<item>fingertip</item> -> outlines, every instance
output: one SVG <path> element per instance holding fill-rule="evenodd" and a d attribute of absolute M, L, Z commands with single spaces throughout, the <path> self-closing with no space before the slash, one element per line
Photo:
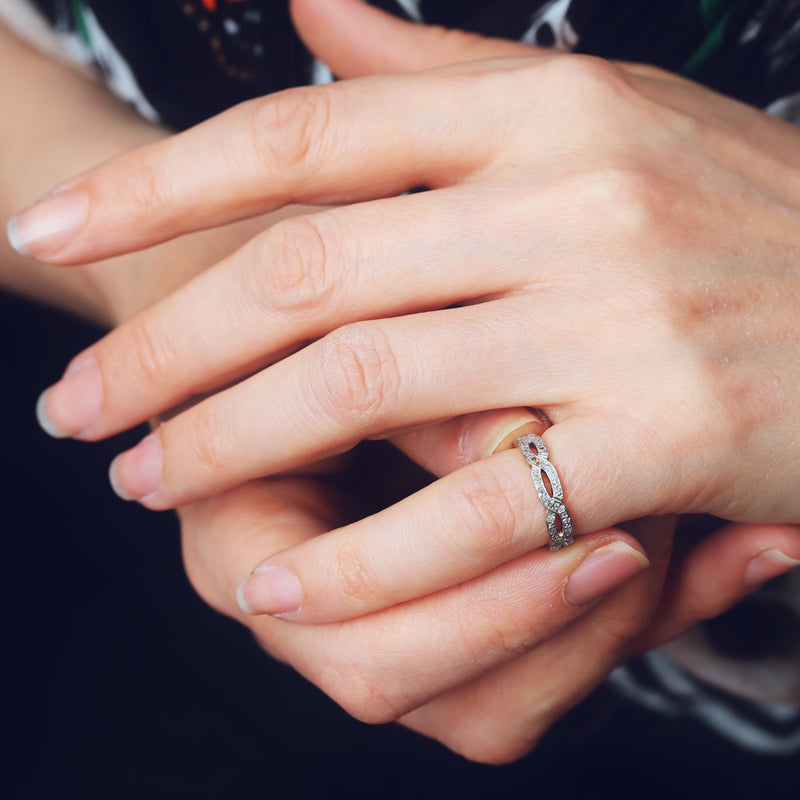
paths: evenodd
<path fill-rule="evenodd" d="M 92 438 L 92 433 L 102 416 L 103 406 L 103 383 L 97 363 L 90 351 L 75 358 L 68 367 L 61 379 L 43 392 L 37 400 L 36 409 L 37 420 L 44 431 L 56 438 L 72 437 L 85 439 Z"/>
<path fill-rule="evenodd" d="M 6 234 L 8 242 L 17 253 L 30 258 L 31 254 L 26 247 L 22 236 L 19 230 L 19 224 L 18 215 L 14 215 L 7 221 L 6 228 Z"/>
<path fill-rule="evenodd" d="M 108 471 L 108 477 L 109 483 L 114 493 L 121 499 L 127 502 L 133 501 L 134 497 L 123 487 L 118 474 L 118 464 L 119 456 L 110 463 Z"/>
<path fill-rule="evenodd" d="M 303 589 L 297 576 L 290 570 L 280 566 L 266 565 L 257 568 L 238 585 L 236 594 L 239 607 L 246 613 L 252 615 L 264 614 L 281 618 L 287 618 L 296 614 L 303 608 Z"/>
<path fill-rule="evenodd" d="M 511 448 L 518 437 L 528 433 L 542 434 L 547 428 L 549 423 L 529 409 L 513 408 L 473 413 L 415 430 L 393 437 L 394 443 L 418 464 L 439 477 L 446 475 L 460 468 Z"/>
<path fill-rule="evenodd" d="M 747 588 L 755 588 L 768 581 L 800 566 L 800 559 L 794 558 L 777 549 L 769 549 L 760 553 L 747 564 L 744 578 Z"/>
<path fill-rule="evenodd" d="M 128 501 L 136 500 L 155 509 L 162 507 L 154 502 L 162 487 L 163 450 L 158 431 L 154 431 L 142 440 L 136 447 L 117 456 L 112 462 L 109 468 L 109 481 L 115 493 L 122 499 Z"/>
<path fill-rule="evenodd" d="M 415 63 L 418 57 L 428 61 L 427 52 L 418 53 L 418 35 L 425 35 L 425 28 L 413 23 L 413 32 L 408 30 L 412 25 L 409 21 L 360 0 L 291 0 L 290 11 L 297 33 L 312 53 L 324 62 L 341 78 L 353 78 L 382 73 L 401 72 L 422 66 Z M 405 10 L 412 13 L 410 3 Z M 421 22 L 418 15 L 414 23 Z"/>
<path fill-rule="evenodd" d="M 239 582 L 236 591 L 236 597 L 237 603 L 241 611 L 248 615 L 256 615 L 256 613 L 250 605 L 245 595 L 245 588 L 249 580 L 249 576 Z"/>
<path fill-rule="evenodd" d="M 484 442 L 484 458 L 504 450 L 512 448 L 520 437 L 530 434 L 541 435 L 550 424 L 541 416 L 537 416 L 527 409 L 512 416 L 512 412 L 508 412 L 509 416 L 501 420 Z"/>
<path fill-rule="evenodd" d="M 43 431 L 52 437 L 58 439 L 66 438 L 67 434 L 57 427 L 50 418 L 47 410 L 48 396 L 49 389 L 45 389 L 40 395 L 37 401 L 35 410 L 37 422 Z"/>
<path fill-rule="evenodd" d="M 9 219 L 6 226 L 6 235 L 11 246 L 21 255 L 44 260 L 54 260 L 71 243 L 87 222 L 89 213 L 89 195 L 84 191 L 71 189 L 69 190 L 52 192 L 30 207 Z"/>
<path fill-rule="evenodd" d="M 615 541 L 591 552 L 582 560 L 568 578 L 563 591 L 564 600 L 569 606 L 580 607 L 597 601 L 635 576 L 646 570 L 650 566 L 650 562 L 644 554 L 623 541 Z"/>

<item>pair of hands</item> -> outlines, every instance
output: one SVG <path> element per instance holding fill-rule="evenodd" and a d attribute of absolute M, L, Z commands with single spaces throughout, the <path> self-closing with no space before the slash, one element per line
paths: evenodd
<path fill-rule="evenodd" d="M 337 207 L 276 223 L 213 268 L 120 327 L 77 359 L 41 404 L 52 430 L 86 439 L 99 439 L 210 390 L 217 393 L 170 420 L 113 466 L 119 492 L 151 507 L 180 509 L 188 573 L 207 602 L 249 624 L 266 649 L 295 666 L 359 718 L 398 719 L 473 758 L 501 762 L 525 753 L 548 726 L 629 654 L 674 636 L 693 621 L 719 613 L 759 582 L 787 568 L 800 553 L 797 527 L 800 514 L 797 425 L 800 325 L 796 315 L 800 138 L 791 127 L 658 70 L 529 51 L 509 43 L 408 26 L 357 2 L 307 0 L 292 4 L 298 27 L 312 48 L 343 77 L 466 61 L 458 66 L 291 91 L 240 106 L 197 128 L 91 171 L 19 219 L 16 229 L 34 256 L 62 265 L 103 258 L 301 201 Z M 352 522 L 324 481 L 282 473 L 344 451 L 364 437 L 386 437 L 441 480 L 376 515 Z M 540 426 L 526 407 L 542 408 L 553 425 L 545 433 L 581 539 L 565 552 L 544 552 L 544 514 L 519 453 L 493 451 L 521 425 Z M 671 563 L 672 514 L 700 512 L 736 521 Z M 246 616 L 234 601 L 239 580 L 270 555 L 241 592 L 245 606 L 286 617 Z M 609 526 L 647 516 L 628 533 Z M 417 184 L 431 192 L 396 197 Z"/>

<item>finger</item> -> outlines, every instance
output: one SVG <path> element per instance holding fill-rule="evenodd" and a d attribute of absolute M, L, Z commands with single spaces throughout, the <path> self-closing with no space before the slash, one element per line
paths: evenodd
<path fill-rule="evenodd" d="M 571 417 L 567 402 L 586 377 L 585 353 L 571 357 L 561 330 L 546 325 L 529 332 L 501 322 L 519 316 L 518 302 L 531 317 L 543 316 L 551 303 L 545 293 L 540 297 L 510 298 L 467 307 L 346 326 L 249 379 L 206 400 L 165 423 L 134 449 L 118 457 L 112 466 L 112 481 L 121 497 L 138 500 L 154 510 L 184 504 L 265 474 L 274 474 L 345 451 L 363 438 L 492 407 L 531 406 L 557 410 L 563 421 L 550 432 L 562 481 L 579 494 L 573 515 L 583 533 L 630 519 L 689 507 L 687 496 L 698 493 L 683 471 L 676 470 L 670 453 L 680 444 L 668 426 L 654 434 L 651 420 L 658 417 L 657 399 L 640 401 L 635 415 L 613 408 L 586 409 Z M 469 370 L 452 354 L 480 352 L 488 356 L 471 362 Z M 652 445 L 663 439 L 663 451 Z"/>
<path fill-rule="evenodd" d="M 536 405 L 545 406 L 562 401 L 581 371 L 577 366 L 566 375 L 557 330 L 536 331 L 536 341 L 502 320 L 519 312 L 516 298 L 473 306 L 345 326 L 243 382 L 209 398 L 168 421 L 133 450 L 118 456 L 111 469 L 115 487 L 122 498 L 138 500 L 154 510 L 184 504 L 263 475 L 274 474 L 347 450 L 363 438 L 487 408 L 530 404 L 534 390 Z M 471 364 L 470 371 L 452 354 L 474 352 L 492 354 Z M 535 301 L 524 297 L 526 313 L 533 313 Z M 527 363 L 535 364 L 535 377 L 521 366 Z"/>
<path fill-rule="evenodd" d="M 393 434 L 390 438 L 393 444 L 417 464 L 435 476 L 441 477 L 469 464 L 514 447 L 517 439 L 531 433 L 541 436 L 551 425 L 544 414 L 527 408 L 510 408 L 478 412 L 457 417 L 435 424 Z"/>
<path fill-rule="evenodd" d="M 674 523 L 670 518 L 647 520 L 647 529 L 637 526 L 653 562 L 650 568 L 617 589 L 580 619 L 526 654 L 483 674 L 473 682 L 455 688 L 401 719 L 402 724 L 440 741 L 451 749 L 469 759 L 494 764 L 508 763 L 528 753 L 555 722 L 593 690 L 626 656 L 630 642 L 648 625 L 661 593 L 667 567 Z"/>
<path fill-rule="evenodd" d="M 287 550 L 260 563 L 243 586 L 249 611 L 274 614 L 299 622 L 323 622 L 351 618 L 459 584 L 548 542 L 545 508 L 532 481 L 529 466 L 517 449 L 488 457 L 512 437 L 531 432 L 541 433 L 545 426 L 539 418 L 522 408 L 477 414 L 406 435 L 406 440 L 417 440 L 405 450 L 427 467 L 434 465 L 444 474 L 452 473 L 391 508 L 299 547 Z M 625 517 L 616 497 L 604 498 L 602 471 L 591 476 L 599 485 L 591 487 L 584 498 L 576 487 L 565 496 L 577 530 L 592 531 L 591 525 L 605 513 Z M 547 431 L 549 442 L 562 426 Z M 614 463 L 609 450 L 605 464 Z"/>
<path fill-rule="evenodd" d="M 361 319 L 419 311 L 511 290 L 527 279 L 534 236 L 523 242 L 516 236 L 503 237 L 506 244 L 490 247 L 474 235 L 484 214 L 457 188 L 434 193 L 423 193 L 294 218 L 271 227 L 225 261 L 119 327 L 74 359 L 61 381 L 43 394 L 38 409 L 43 428 L 53 434 L 95 440 L 147 420 L 181 403 L 247 375 L 284 353 L 347 323 Z M 457 248 L 440 246 L 443 229 L 463 244 Z"/>
<path fill-rule="evenodd" d="M 241 562 L 250 563 L 265 552 L 278 552 L 331 530 L 344 522 L 346 501 L 323 483 L 295 477 L 252 482 L 180 509 L 183 556 L 188 576 L 196 590 L 205 601 L 221 613 L 240 618 L 244 617 L 237 603 L 236 591 L 241 579 Z"/>
<path fill-rule="evenodd" d="M 532 48 L 512 41 L 489 38 L 466 32 L 407 22 L 358 0 L 293 0 L 290 9 L 296 30 L 308 48 L 340 78 L 351 78 L 369 75 L 427 69 L 453 63 L 500 57 L 530 54 Z"/>
<path fill-rule="evenodd" d="M 580 378 L 579 362 L 566 374 L 556 332 L 542 331 L 535 342 L 528 342 L 507 326 L 481 325 L 481 315 L 496 320 L 506 300 L 344 328 L 232 388 L 214 396 L 170 420 L 132 450 L 119 456 L 112 466 L 112 481 L 121 497 L 138 500 L 153 510 L 178 505 L 215 493 L 259 475 L 276 473 L 344 451 L 360 440 L 377 432 L 437 421 L 452 414 L 505 405 L 559 406 Z M 642 418 L 599 410 L 574 416 L 558 411 L 564 419 L 547 433 L 562 482 L 572 496 L 570 510 L 578 532 L 597 530 L 627 519 L 673 511 L 671 503 L 688 505 L 687 495 L 697 491 L 668 457 L 670 430 L 664 429 L 664 451 L 654 448 L 655 438 L 646 413 Z M 450 355 L 481 349 L 495 357 L 480 360 L 470 372 Z M 437 346 L 422 356 L 416 342 L 429 337 Z M 416 336 L 407 333 L 416 326 L 420 326 Z"/>
<path fill-rule="evenodd" d="M 503 452 L 454 472 L 391 507 L 320 538 L 282 552 L 261 563 L 244 583 L 241 590 L 248 612 L 278 615 L 296 622 L 328 622 L 356 617 L 462 583 L 549 542 L 544 506 L 531 481 L 530 468 L 518 450 Z"/>
<path fill-rule="evenodd" d="M 655 618 L 645 637 L 635 643 L 634 652 L 641 652 L 658 646 L 678 636 L 694 624 L 720 615 L 767 581 L 800 566 L 800 526 L 784 525 L 731 523 L 726 525 L 692 547 L 672 569 L 667 592 Z"/>
<path fill-rule="evenodd" d="M 302 527 L 303 513 L 261 501 L 245 509 L 228 503 L 186 546 L 187 552 L 202 551 L 213 578 L 194 566 L 193 579 L 210 603 L 248 624 L 268 651 L 291 664 L 356 717 L 373 723 L 393 719 L 449 689 L 523 653 L 580 617 L 595 601 L 589 593 L 604 594 L 642 568 L 644 559 L 636 542 L 619 531 L 587 537 L 577 547 L 554 554 L 542 550 L 503 567 L 477 581 L 358 620 L 321 626 L 293 625 L 268 617 L 246 617 L 233 606 L 232 577 L 261 542 L 292 539 Z M 570 584 L 577 583 L 577 598 L 584 604 L 577 607 L 570 603 Z M 580 565 L 585 569 L 581 586 Z M 587 580 L 586 568 L 594 574 Z M 228 597 L 219 596 L 224 587 Z"/>
<path fill-rule="evenodd" d="M 565 562 L 554 562 L 551 557 L 560 555 L 541 550 L 458 587 L 349 622 L 324 625 L 292 625 L 267 617 L 253 617 L 251 624 L 257 632 L 262 621 L 280 624 L 272 639 L 292 663 L 307 649 L 328 650 L 322 665 L 316 659 L 309 676 L 353 715 L 371 722 L 392 720 L 438 695 L 532 649 L 579 618 L 602 596 L 644 569 L 646 561 L 634 541 L 615 531 L 585 538 L 575 551 L 563 550 Z M 573 580 L 578 587 L 580 607 L 570 605 L 570 584 Z"/>
<path fill-rule="evenodd" d="M 518 658 L 485 673 L 468 685 L 458 686 L 400 719 L 405 726 L 438 740 L 464 757 L 485 763 L 502 764 L 516 760 L 532 750 L 550 727 L 601 683 L 620 662 L 625 641 L 636 634 L 642 625 L 636 615 L 643 605 L 637 586 L 644 576 L 640 576 L 614 594 L 583 618 Z"/>
<path fill-rule="evenodd" d="M 627 534 L 612 531 L 586 537 L 574 547 L 554 554 L 542 550 L 453 589 L 353 621 L 320 626 L 288 624 L 274 618 L 245 616 L 236 603 L 236 583 L 259 553 L 296 543 L 326 530 L 336 518 L 340 503 L 322 488 L 309 481 L 279 479 L 252 483 L 182 510 L 184 552 L 188 574 L 207 603 L 247 624 L 271 653 L 294 666 L 357 717 L 370 721 L 388 721 L 449 689 L 525 652 L 583 614 L 599 597 L 625 581 L 625 560 L 633 557 L 633 573 L 643 566 L 642 547 Z"/>
<path fill-rule="evenodd" d="M 185 132 L 117 158 L 60 187 L 11 221 L 9 229 L 18 250 L 58 265 L 82 263 L 149 246 L 184 233 L 263 213 L 295 202 L 328 205 L 394 195 L 419 185 L 436 187 L 453 184 L 480 169 L 505 152 L 503 129 L 507 127 L 495 114 L 487 113 L 482 94 L 495 101 L 506 85 L 497 69 L 488 74 L 482 65 L 461 65 L 433 73 L 421 84 L 419 76 L 386 76 L 337 83 L 329 86 L 295 88 L 243 103 Z M 486 73 L 479 83 L 469 79 L 476 70 Z M 452 119 L 459 119 L 458 136 L 453 135 Z M 520 67 L 516 59 L 508 67 Z"/>

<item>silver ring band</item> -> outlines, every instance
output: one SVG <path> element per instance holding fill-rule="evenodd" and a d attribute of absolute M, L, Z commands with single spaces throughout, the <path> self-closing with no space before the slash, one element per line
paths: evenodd
<path fill-rule="evenodd" d="M 547 530 L 552 543 L 551 552 L 573 544 L 573 529 L 571 517 L 563 501 L 563 489 L 557 471 L 550 461 L 547 449 L 542 439 L 533 433 L 516 439 L 517 445 L 531 468 L 531 476 L 538 495 L 546 510 L 546 520 Z M 547 476 L 553 494 L 549 493 L 543 479 L 543 475 Z M 556 523 L 557 516 L 561 524 L 560 531 Z"/>

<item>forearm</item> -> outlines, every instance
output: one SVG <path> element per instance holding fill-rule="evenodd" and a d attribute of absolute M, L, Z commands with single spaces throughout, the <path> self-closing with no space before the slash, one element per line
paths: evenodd
<path fill-rule="evenodd" d="M 164 131 L 140 118 L 110 94 L 105 88 L 66 66 L 53 61 L 34 50 L 0 24 L 0 173 L 2 177 L 0 193 L 0 218 L 5 220 L 62 181 L 112 156 L 164 136 Z M 0 287 L 40 300 L 103 322 L 109 322 L 120 315 L 118 308 L 130 277 L 130 257 L 68 269 L 42 265 L 15 252 L 4 236 L 0 238 Z"/>

